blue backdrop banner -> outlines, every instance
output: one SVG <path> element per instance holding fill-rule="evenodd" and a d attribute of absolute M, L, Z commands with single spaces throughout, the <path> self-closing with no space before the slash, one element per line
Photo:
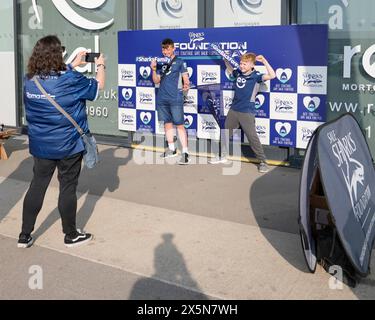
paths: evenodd
<path fill-rule="evenodd" d="M 118 68 L 119 100 L 119 129 L 130 131 L 145 131 L 163 135 L 162 127 L 158 123 L 156 100 L 157 88 L 153 85 L 150 63 L 153 58 L 161 58 L 161 43 L 164 38 L 171 38 L 175 41 L 176 54 L 187 63 L 190 79 L 193 86 L 185 96 L 185 125 L 190 134 L 205 139 L 219 139 L 222 125 L 232 103 L 234 80 L 227 71 L 223 59 L 224 57 L 235 65 L 243 53 L 250 52 L 265 56 L 275 70 L 278 77 L 262 86 L 256 100 L 256 128 L 262 144 L 289 147 L 305 148 L 316 128 L 326 121 L 327 70 L 328 54 L 328 29 L 326 25 L 295 25 L 291 26 L 275 26 L 228 28 L 128 31 L 119 32 L 118 36 L 119 62 Z M 265 73 L 265 67 L 258 63 L 255 69 Z M 163 64 L 163 58 L 158 62 Z"/>

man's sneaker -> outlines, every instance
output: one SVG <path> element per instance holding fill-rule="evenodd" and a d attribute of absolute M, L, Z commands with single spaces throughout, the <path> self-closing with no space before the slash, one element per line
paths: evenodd
<path fill-rule="evenodd" d="M 258 166 L 258 172 L 261 173 L 266 173 L 270 170 L 269 169 L 268 165 L 264 162 L 260 162 L 260 164 Z"/>
<path fill-rule="evenodd" d="M 170 158 L 177 157 L 178 153 L 177 155 L 177 149 L 176 149 L 173 151 L 168 148 L 160 157 L 166 159 L 166 158 Z"/>
<path fill-rule="evenodd" d="M 221 156 L 223 157 L 217 156 L 216 157 L 208 161 L 211 164 L 225 164 L 229 162 L 229 161 L 226 156 Z"/>
<path fill-rule="evenodd" d="M 78 229 L 76 231 L 70 234 L 65 235 L 64 242 L 65 246 L 68 247 L 74 247 L 82 245 L 92 240 L 93 237 L 92 234 L 88 233 L 82 232 Z"/>
<path fill-rule="evenodd" d="M 19 248 L 27 248 L 31 247 L 34 242 L 34 240 L 29 234 L 25 234 L 21 233 L 19 236 L 19 238 L 17 246 Z"/>
<path fill-rule="evenodd" d="M 179 160 L 178 164 L 183 165 L 185 165 L 189 164 L 191 160 L 188 153 L 183 153 L 180 160 Z"/>

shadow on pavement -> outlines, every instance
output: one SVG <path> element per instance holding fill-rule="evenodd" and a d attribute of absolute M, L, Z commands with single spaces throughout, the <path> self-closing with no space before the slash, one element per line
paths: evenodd
<path fill-rule="evenodd" d="M 271 167 L 271 169 L 268 173 L 261 176 L 254 182 L 250 189 L 250 203 L 257 223 L 263 235 L 268 241 L 286 261 L 302 272 L 309 272 L 307 267 L 306 267 L 300 242 L 297 245 L 280 242 L 280 237 L 276 234 L 268 231 L 271 230 L 294 234 L 299 234 L 298 219 L 298 205 L 300 170 L 288 168 Z M 299 242 L 299 237 L 295 239 Z M 296 253 L 296 247 L 299 249 Z"/>
<path fill-rule="evenodd" d="M 177 300 L 181 299 L 196 300 L 206 300 L 210 299 L 203 293 L 199 293 L 200 289 L 197 283 L 190 274 L 182 254 L 173 242 L 174 234 L 162 234 L 163 241 L 155 248 L 154 255 L 154 262 L 155 274 L 150 278 L 145 278 L 137 281 L 133 288 L 129 298 L 131 300 L 149 300 L 158 299 Z M 169 283 L 158 282 L 157 279 L 163 280 Z M 195 290 L 191 292 L 188 288 Z"/>
<path fill-rule="evenodd" d="M 12 209 L 23 197 L 28 188 L 23 181 L 31 181 L 32 177 L 33 159 L 32 157 L 28 157 L 22 161 L 14 171 L 9 175 L 8 174 L 6 178 L 0 185 L 0 223 L 4 220 Z M 11 156 L 15 151 L 23 150 L 28 148 L 28 144 L 26 140 L 16 139 L 12 139 L 6 142 L 7 150 L 9 158 L 8 160 L 1 160 L 0 163 L 7 161 L 9 162 L 13 160 Z"/>
<path fill-rule="evenodd" d="M 107 190 L 109 192 L 113 192 L 119 188 L 120 182 L 118 171 L 120 167 L 126 165 L 131 159 L 133 154 L 131 149 L 128 149 L 128 154 L 126 158 L 115 157 L 115 151 L 119 148 L 109 148 L 100 152 L 100 163 L 93 169 L 87 169 L 84 165 L 81 173 L 77 190 L 80 194 L 80 198 L 86 196 L 84 203 L 77 211 L 77 228 L 84 229 L 92 215 L 95 209 L 97 203 Z M 34 233 L 35 238 L 37 238 L 51 227 L 60 217 L 58 209 L 56 207 L 48 216 Z M 96 197 L 87 197 L 87 195 L 93 195 Z"/>

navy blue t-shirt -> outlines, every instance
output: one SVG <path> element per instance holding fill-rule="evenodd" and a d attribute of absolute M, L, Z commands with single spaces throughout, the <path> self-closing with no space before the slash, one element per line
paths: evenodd
<path fill-rule="evenodd" d="M 182 81 L 182 74 L 188 73 L 186 62 L 181 59 L 176 57 L 168 71 L 168 64 L 164 64 L 158 67 L 157 74 L 161 76 L 161 80 L 160 85 L 157 96 L 157 102 L 164 101 L 174 101 L 182 98 L 182 90 L 183 86 Z"/>
<path fill-rule="evenodd" d="M 231 109 L 238 112 L 249 113 L 255 114 L 255 105 L 256 95 L 259 93 L 260 83 L 264 81 L 262 80 L 263 74 L 255 70 L 249 75 L 244 75 L 240 70 L 234 69 L 232 74 L 235 79 L 235 83 L 234 90 L 235 91 L 234 98 L 232 104 Z"/>

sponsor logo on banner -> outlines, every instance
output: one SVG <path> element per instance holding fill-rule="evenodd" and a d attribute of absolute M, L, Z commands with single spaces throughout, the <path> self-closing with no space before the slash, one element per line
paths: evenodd
<path fill-rule="evenodd" d="M 155 89 L 153 88 L 137 87 L 136 92 L 137 96 L 136 105 L 137 109 L 147 110 L 151 110 L 151 111 L 155 110 Z"/>
<path fill-rule="evenodd" d="M 316 122 L 302 121 L 298 121 L 297 124 L 297 139 L 296 146 L 297 148 L 306 149 L 309 142 L 314 132 L 322 123 Z"/>
<path fill-rule="evenodd" d="M 297 120 L 297 100 L 298 96 L 297 94 L 283 93 L 270 93 L 270 118 L 274 119 Z"/>
<path fill-rule="evenodd" d="M 151 132 L 154 133 L 155 131 L 156 120 L 155 113 L 154 111 L 147 111 L 137 110 L 137 131 L 147 132 Z"/>
<path fill-rule="evenodd" d="M 185 42 L 175 42 L 175 51 L 177 55 L 185 55 L 180 52 L 189 51 L 194 51 L 194 56 L 208 56 L 213 54 L 217 55 L 217 51 L 212 50 L 212 43 L 205 41 L 205 32 L 188 32 L 188 40 Z M 216 48 L 222 52 L 227 52 L 230 57 L 233 58 L 236 56 L 241 55 L 247 52 L 248 45 L 246 41 L 242 42 L 235 41 L 233 42 L 215 42 Z"/>
<path fill-rule="evenodd" d="M 327 67 L 304 67 L 298 66 L 298 92 L 304 94 L 316 94 L 325 95 L 327 92 Z"/>
<path fill-rule="evenodd" d="M 142 79 L 149 79 L 151 74 L 151 68 L 149 66 L 145 67 L 146 66 L 141 66 L 139 70 L 140 75 L 144 78 Z"/>
<path fill-rule="evenodd" d="M 118 82 L 119 86 L 124 87 L 135 87 L 136 85 L 136 65 L 134 64 L 120 64 L 118 67 Z"/>
<path fill-rule="evenodd" d="M 279 92 L 296 92 L 296 78 L 292 69 L 290 68 L 280 68 L 276 69 L 276 79 L 272 80 L 272 91 Z"/>
<path fill-rule="evenodd" d="M 222 114 L 226 117 L 232 105 L 234 96 L 234 91 L 230 90 L 223 90 L 222 93 L 223 97 L 222 102 L 223 100 L 223 109 Z"/>
<path fill-rule="evenodd" d="M 356 220 L 360 223 L 363 229 L 368 219 L 368 215 L 372 214 L 371 207 L 368 211 L 368 206 L 371 200 L 371 193 L 370 186 L 366 180 L 364 164 L 357 160 L 355 155 L 357 151 L 357 144 L 350 130 L 345 136 L 337 137 L 335 130 L 334 130 L 329 133 L 328 138 L 330 142 L 334 158 L 337 162 L 337 166 L 341 172 L 344 181 L 350 198 L 353 211 Z"/>
<path fill-rule="evenodd" d="M 296 124 L 298 124 L 294 121 L 275 120 L 271 120 L 271 144 L 280 146 L 291 147 L 295 147 L 296 143 Z"/>
<path fill-rule="evenodd" d="M 118 110 L 119 130 L 130 131 L 135 132 L 137 128 L 136 121 L 136 110 L 134 109 L 119 108 Z"/>
<path fill-rule="evenodd" d="M 284 69 L 280 68 L 276 70 L 276 76 L 279 81 L 284 84 L 288 82 L 291 79 L 293 72 L 290 68 Z"/>
<path fill-rule="evenodd" d="M 256 131 L 262 145 L 269 145 L 270 143 L 270 120 L 268 119 L 262 119 L 256 118 Z M 245 142 L 248 142 L 247 138 L 245 136 Z"/>
<path fill-rule="evenodd" d="M 215 120 L 214 116 L 207 114 L 198 114 L 198 123 L 197 134 L 198 138 L 219 140 L 220 138 L 220 130 L 219 126 Z"/>
<path fill-rule="evenodd" d="M 138 69 L 137 82 L 137 86 L 140 87 L 154 87 L 154 84 L 151 77 L 151 73 L 152 71 L 150 66 L 148 65 L 140 65 Z"/>
<path fill-rule="evenodd" d="M 198 86 L 203 85 L 216 84 L 220 84 L 221 80 L 221 73 L 220 66 L 218 65 L 198 65 L 197 69 L 198 77 Z"/>
<path fill-rule="evenodd" d="M 198 112 L 198 90 L 196 89 L 190 89 L 184 97 L 184 112 L 187 113 L 193 113 L 193 114 Z"/>
<path fill-rule="evenodd" d="M 299 95 L 298 109 L 298 120 L 307 121 L 320 122 L 324 122 L 326 119 L 326 111 L 325 104 L 326 98 L 325 96 L 311 95 L 306 96 L 302 95 Z"/>
<path fill-rule="evenodd" d="M 120 86 L 119 91 L 119 106 L 122 108 L 136 108 L 135 99 L 135 88 L 121 88 Z"/>
<path fill-rule="evenodd" d="M 263 118 L 269 118 L 269 113 L 270 115 L 269 108 L 269 94 L 265 93 L 260 93 L 256 96 L 255 103 L 255 111 L 256 117 Z"/>
<path fill-rule="evenodd" d="M 197 114 L 185 114 L 184 117 L 184 125 L 189 135 L 195 136 L 197 132 Z"/>

